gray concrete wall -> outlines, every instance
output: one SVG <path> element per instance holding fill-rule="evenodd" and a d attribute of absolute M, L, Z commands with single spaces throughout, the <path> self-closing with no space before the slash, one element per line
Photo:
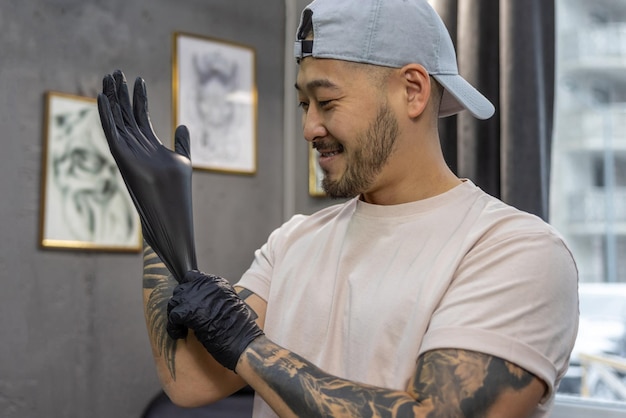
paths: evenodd
<path fill-rule="evenodd" d="M 231 40 L 257 49 L 258 121 L 258 172 L 254 177 L 202 172 L 194 172 L 194 199 L 199 267 L 235 280 L 248 267 L 253 252 L 282 220 L 283 180 L 282 163 L 283 123 L 284 1 L 242 0 L 106 0 L 3 0 L 0 6 L 0 192 L 0 417 L 138 417 L 145 404 L 159 389 L 147 339 L 141 306 L 141 255 L 40 249 L 39 238 L 44 92 L 50 90 L 94 97 L 100 88 L 102 75 L 120 67 L 131 80 L 140 74 L 148 83 L 152 119 L 157 132 L 168 144 L 172 130 L 171 81 L 171 35 L 176 30 Z"/>

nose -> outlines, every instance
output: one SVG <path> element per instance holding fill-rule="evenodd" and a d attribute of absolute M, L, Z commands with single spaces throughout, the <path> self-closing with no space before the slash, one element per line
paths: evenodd
<path fill-rule="evenodd" d="M 302 115 L 303 134 L 306 141 L 311 142 L 318 138 L 324 137 L 328 134 L 324 124 L 321 116 L 318 110 L 314 106 L 310 106 Z"/>

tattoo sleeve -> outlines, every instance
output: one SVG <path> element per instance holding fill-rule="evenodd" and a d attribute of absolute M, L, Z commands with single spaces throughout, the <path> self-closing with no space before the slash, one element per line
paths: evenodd
<path fill-rule="evenodd" d="M 176 341 L 170 338 L 166 330 L 167 320 L 167 305 L 173 290 L 177 283 L 163 263 L 153 250 L 144 242 L 143 257 L 143 289 L 150 292 L 148 298 L 145 309 L 147 326 L 150 337 L 159 355 L 163 356 L 164 360 L 173 379 L 175 380 L 175 361 Z"/>
<path fill-rule="evenodd" d="M 505 390 L 513 390 L 518 391 L 531 384 L 534 376 L 518 366 L 499 358 L 471 351 L 451 349 L 430 351 L 419 358 L 413 388 L 414 394 L 418 402 L 431 405 L 434 410 L 427 416 L 433 418 L 453 416 L 472 417 L 486 417 L 489 409 Z"/>
<path fill-rule="evenodd" d="M 454 349 L 432 351 L 420 357 L 415 374 L 406 393 L 361 384 L 329 375 L 299 356 L 276 345 L 267 339 L 257 339 L 244 354 L 253 369 L 297 416 L 324 417 L 412 417 L 416 416 L 433 418 L 464 417 L 480 418 L 486 416 L 490 407 L 497 401 L 500 394 L 506 390 L 520 390 L 529 385 L 534 376 L 522 369 L 501 359 L 479 353 Z"/>
<path fill-rule="evenodd" d="M 244 354 L 255 371 L 297 416 L 320 417 L 406 417 L 414 415 L 418 403 L 406 393 L 357 384 L 353 382 L 330 376 L 303 358 L 264 339 L 259 338 L 252 343 Z"/>

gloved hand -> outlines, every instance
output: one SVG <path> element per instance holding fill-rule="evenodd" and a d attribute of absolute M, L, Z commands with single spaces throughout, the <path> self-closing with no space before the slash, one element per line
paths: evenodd
<path fill-rule="evenodd" d="M 175 133 L 175 153 L 165 147 L 155 134 L 149 116 L 145 82 L 139 77 L 135 80 L 132 108 L 130 101 L 126 79 L 121 71 L 117 70 L 112 75 L 105 76 L 103 80 L 103 93 L 98 95 L 98 108 L 104 132 L 111 151 L 140 217 L 144 238 L 180 283 L 186 272 L 197 268 L 193 229 L 191 186 L 192 169 L 190 159 L 189 133 L 185 126 L 179 126 Z"/>
<path fill-rule="evenodd" d="M 196 337 L 213 357 L 222 365 L 234 371 L 240 356 L 252 341 L 264 333 L 256 324 L 253 313 L 247 305 L 241 300 L 227 280 L 220 277 L 205 274 L 196 270 L 187 272 L 184 279 L 184 283 L 176 287 L 168 304 L 168 319 L 167 332 L 173 339 L 186 338 L 188 328 L 193 330 Z"/>

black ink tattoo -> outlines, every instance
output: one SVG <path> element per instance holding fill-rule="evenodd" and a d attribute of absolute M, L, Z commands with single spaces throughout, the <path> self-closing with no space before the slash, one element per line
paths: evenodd
<path fill-rule="evenodd" d="M 456 416 L 461 412 L 463 417 L 484 417 L 503 392 L 510 389 L 517 391 L 524 389 L 533 381 L 534 376 L 517 366 L 499 358 L 471 351 L 452 349 L 430 351 L 422 355 L 418 361 L 417 371 L 414 380 L 413 389 L 418 402 L 432 404 L 433 410 L 428 414 L 429 418 Z"/>
<path fill-rule="evenodd" d="M 239 297 L 243 300 L 245 301 L 248 298 L 254 294 L 253 292 L 248 289 L 242 288 L 238 293 Z"/>
<path fill-rule="evenodd" d="M 244 354 L 254 369 L 284 401 L 297 416 L 320 417 L 406 417 L 415 415 L 418 404 L 407 393 L 358 384 L 329 375 L 301 357 L 270 342 L 266 339 L 260 338 L 251 344 Z"/>
<path fill-rule="evenodd" d="M 246 301 L 250 296 L 254 295 L 254 292 L 244 288 L 245 289 L 241 289 L 238 293 L 238 296 L 242 299 L 248 308 L 251 314 L 251 318 L 252 320 L 256 320 L 258 318 L 258 314 L 248 305 Z"/>
<path fill-rule="evenodd" d="M 485 354 L 453 349 L 432 351 L 420 357 L 409 392 L 396 391 L 360 384 L 329 375 L 299 356 L 274 344 L 266 338 L 257 338 L 243 355 L 255 371 L 297 416 L 318 417 L 395 417 L 426 416 L 430 418 L 468 417 L 475 418 L 484 417 L 503 392 L 511 389 L 517 391 L 526 388 L 534 379 L 533 375 L 509 362 Z"/>
<path fill-rule="evenodd" d="M 178 284 L 163 263 L 150 247 L 144 241 L 144 253 L 143 288 L 152 290 L 149 295 L 146 307 L 146 316 L 149 334 L 155 345 L 160 355 L 164 356 L 165 362 L 172 378 L 175 380 L 176 376 L 175 361 L 176 341 L 170 338 L 166 330 L 167 320 L 167 304 L 172 295 L 173 289 Z"/>

